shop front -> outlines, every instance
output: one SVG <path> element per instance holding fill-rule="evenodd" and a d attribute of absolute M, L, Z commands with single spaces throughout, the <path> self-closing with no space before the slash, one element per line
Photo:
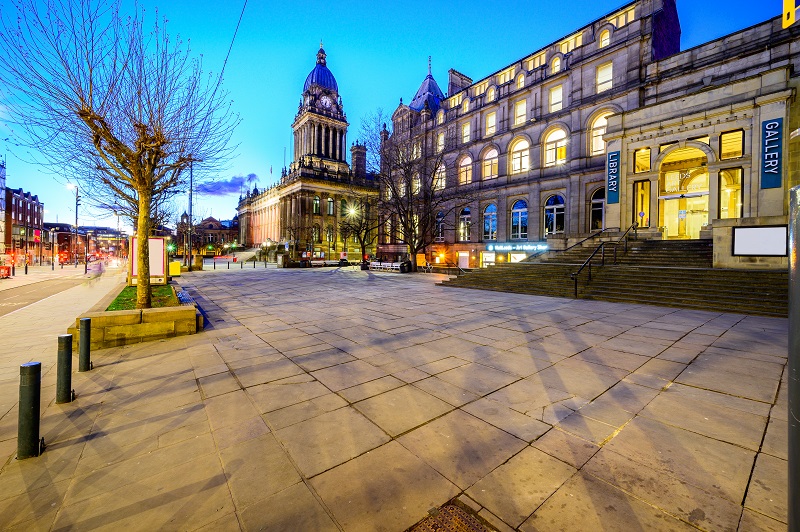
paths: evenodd
<path fill-rule="evenodd" d="M 523 260 L 532 254 L 546 251 L 549 248 L 546 242 L 520 242 L 516 243 L 498 243 L 486 244 L 485 250 L 480 252 L 480 267 L 486 267 L 497 264 L 519 262 Z"/>

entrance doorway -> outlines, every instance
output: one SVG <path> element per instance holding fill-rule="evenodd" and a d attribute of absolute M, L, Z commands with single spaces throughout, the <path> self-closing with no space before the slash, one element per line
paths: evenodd
<path fill-rule="evenodd" d="M 458 267 L 463 269 L 468 268 L 469 268 L 469 252 L 463 252 L 459 251 L 457 256 L 458 260 Z"/>
<path fill-rule="evenodd" d="M 658 197 L 659 213 L 659 223 L 665 239 L 699 239 L 701 228 L 709 223 L 709 175 L 707 169 L 707 159 L 705 153 L 696 148 L 679 148 L 668 155 L 662 163 L 659 176 L 659 193 Z"/>

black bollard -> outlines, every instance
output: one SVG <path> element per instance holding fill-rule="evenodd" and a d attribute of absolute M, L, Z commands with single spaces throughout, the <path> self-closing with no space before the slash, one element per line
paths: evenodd
<path fill-rule="evenodd" d="M 15 276 L 15 264 L 16 263 L 12 262 L 11 269 L 11 275 L 14 276 Z"/>
<path fill-rule="evenodd" d="M 20 366 L 19 410 L 18 415 L 18 440 L 17 459 L 24 459 L 39 456 L 44 448 L 43 438 L 40 442 L 40 406 L 41 384 L 41 362 L 29 362 Z"/>
<path fill-rule="evenodd" d="M 28 273 L 28 265 L 26 260 L 24 267 L 24 274 L 27 275 Z"/>
<path fill-rule="evenodd" d="M 240 269 L 243 269 L 243 266 L 244 262 L 242 261 L 240 261 Z"/>
<path fill-rule="evenodd" d="M 74 393 L 71 389 L 72 357 L 72 334 L 58 335 L 57 373 L 56 403 L 67 403 L 72 401 Z"/>
<path fill-rule="evenodd" d="M 254 264 L 254 270 L 256 267 L 256 261 L 254 258 L 253 266 Z"/>
<path fill-rule="evenodd" d="M 79 372 L 84 372 L 92 369 L 90 350 L 91 346 L 91 318 L 80 318 L 79 345 Z"/>
<path fill-rule="evenodd" d="M 213 262 L 213 268 L 215 271 L 216 267 L 216 260 L 211 261 Z"/>
<path fill-rule="evenodd" d="M 230 269 L 230 261 L 228 261 L 227 264 L 227 269 Z"/>

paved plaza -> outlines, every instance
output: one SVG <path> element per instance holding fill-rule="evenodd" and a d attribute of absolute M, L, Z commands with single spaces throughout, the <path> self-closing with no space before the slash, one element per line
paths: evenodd
<path fill-rule="evenodd" d="M 440 287 L 443 275 L 376 273 L 346 268 L 280 270 L 250 267 L 187 273 L 177 281 L 196 298 L 208 318 L 207 330 L 197 335 L 93 352 L 94 371 L 73 374 L 74 403 L 54 405 L 56 338 L 78 316 L 119 287 L 124 277 L 114 271 L 0 318 L 5 347 L 0 360 L 0 527 L 12 530 L 173 530 L 404 531 L 455 497 L 498 530 L 786 530 L 787 511 L 787 320 Z M 15 460 L 19 365 L 33 359 L 44 363 L 41 431 L 49 447 L 41 457 Z"/>

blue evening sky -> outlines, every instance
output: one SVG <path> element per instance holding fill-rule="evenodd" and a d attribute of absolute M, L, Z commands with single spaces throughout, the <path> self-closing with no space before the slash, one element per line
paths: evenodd
<path fill-rule="evenodd" d="M 291 162 L 292 126 L 305 78 L 314 66 L 321 38 L 328 56 L 328 66 L 336 78 L 349 123 L 348 145 L 359 137 L 361 119 L 380 108 L 391 114 L 402 98 L 408 104 L 427 73 L 428 55 L 432 56 L 432 74 L 444 92 L 447 88 L 447 72 L 450 67 L 478 80 L 626 4 L 616 0 L 572 0 L 564 3 L 515 0 L 491 2 L 468 0 L 456 3 L 347 1 L 276 2 L 267 0 L 249 0 L 226 70 L 224 85 L 243 121 L 233 136 L 239 148 L 228 172 L 217 177 L 220 185 L 196 194 L 195 215 L 229 219 L 234 217 L 240 191 L 233 178 L 255 173 L 259 189 L 274 183 L 280 176 L 281 168 Z M 170 32 L 190 39 L 193 53 L 203 55 L 206 70 L 219 72 L 245 0 L 138 0 L 152 15 L 154 6 L 168 19 Z M 677 0 L 682 31 L 681 50 L 687 49 L 782 14 L 782 0 L 755 2 L 751 0 Z M 74 195 L 60 180 L 22 160 L 25 154 L 0 139 L 0 154 L 7 158 L 7 186 L 35 193 L 45 204 L 47 222 L 74 220 Z M 116 220 L 80 207 L 80 225 L 116 225 Z M 178 198 L 179 212 L 187 208 L 188 198 Z M 8 133 L 0 125 L 1 139 Z"/>

